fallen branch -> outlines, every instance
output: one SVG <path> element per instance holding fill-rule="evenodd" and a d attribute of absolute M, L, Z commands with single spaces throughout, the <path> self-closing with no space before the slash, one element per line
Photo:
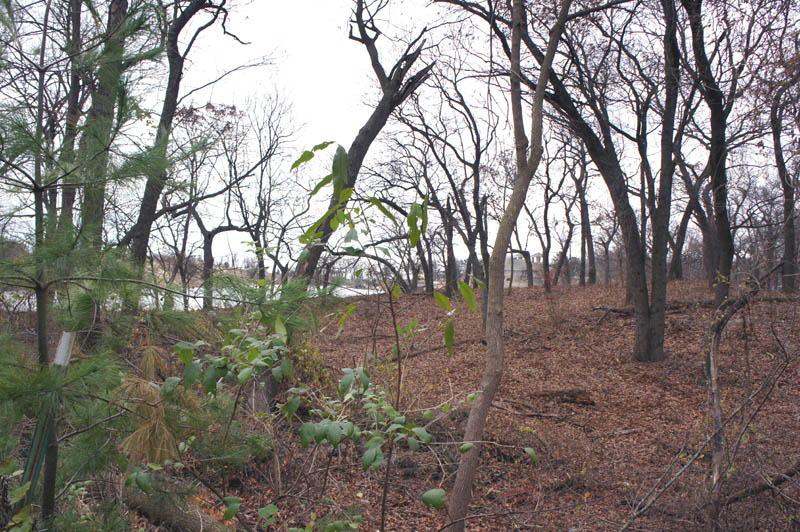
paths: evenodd
<path fill-rule="evenodd" d="M 800 459 L 795 464 L 784 472 L 777 478 L 773 481 L 766 476 L 764 480 L 752 486 L 743 489 L 726 498 L 722 501 L 722 505 L 726 506 L 740 502 L 745 499 L 768 490 L 774 489 L 789 480 L 800 472 Z"/>
<path fill-rule="evenodd" d="M 405 360 L 419 356 L 425 354 L 436 351 L 442 350 L 446 350 L 446 345 L 439 345 L 419 351 L 417 351 L 403 355 L 403 360 Z M 454 347 L 468 343 L 472 343 L 477 340 L 466 339 L 453 343 Z M 391 358 L 391 362 L 395 362 L 397 361 L 396 357 Z"/>
<path fill-rule="evenodd" d="M 527 417 L 531 417 L 547 419 L 553 419 L 570 425 L 575 427 L 580 428 L 586 432 L 591 432 L 593 429 L 587 426 L 573 421 L 567 417 L 562 415 L 538 412 L 534 411 L 534 406 L 523 402 L 514 400 L 501 398 L 500 401 L 512 403 L 520 405 L 530 409 L 530 412 L 521 412 L 509 409 L 494 402 L 490 405 L 493 407 L 516 415 Z"/>
<path fill-rule="evenodd" d="M 130 507 L 139 511 L 154 523 L 164 523 L 172 529 L 184 532 L 234 532 L 234 530 L 213 518 L 196 506 L 185 499 L 181 494 L 185 494 L 188 490 L 177 482 L 153 475 L 153 485 L 149 493 L 144 492 L 136 486 L 128 486 L 123 488 L 123 501 Z"/>

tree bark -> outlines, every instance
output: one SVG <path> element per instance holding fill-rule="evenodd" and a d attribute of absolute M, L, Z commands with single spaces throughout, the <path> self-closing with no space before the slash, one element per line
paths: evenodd
<path fill-rule="evenodd" d="M 474 477 L 480 460 L 480 443 L 491 404 L 502 379 L 504 365 L 503 310 L 505 257 L 515 225 L 525 199 L 530 181 L 541 159 L 542 153 L 542 139 L 543 104 L 546 82 L 569 9 L 572 0 L 564 0 L 556 22 L 551 31 L 536 90 L 533 97 L 530 153 L 528 153 L 528 139 L 525 134 L 523 121 L 520 79 L 520 45 L 522 26 L 526 24 L 523 0 L 514 0 L 512 11 L 511 94 L 517 165 L 517 173 L 513 190 L 499 225 L 489 264 L 488 295 L 488 305 L 486 329 L 487 354 L 486 365 L 477 396 L 471 407 L 464 435 L 464 442 L 474 442 L 474 447 L 462 455 L 448 509 L 452 523 L 448 527 L 449 532 L 460 532 L 464 530 Z"/>
<path fill-rule="evenodd" d="M 74 203 L 77 191 L 77 187 L 74 164 L 75 160 L 75 141 L 77 137 L 80 108 L 80 97 L 81 87 L 79 63 L 79 54 L 81 46 L 81 12 L 82 0 L 69 0 L 70 9 L 69 13 L 70 35 L 67 45 L 67 52 L 70 57 L 70 82 L 67 103 L 63 141 L 59 161 L 65 176 L 61 196 L 61 207 L 57 232 L 63 239 L 73 234 Z"/>
<path fill-rule="evenodd" d="M 212 518 L 194 505 L 188 502 L 182 497 L 182 493 L 188 494 L 188 490 L 174 482 L 165 481 L 159 477 L 150 476 L 158 480 L 153 483 L 152 493 L 147 494 L 143 492 L 136 486 L 123 487 L 123 500 L 129 506 L 143 513 L 154 523 L 164 523 L 174 530 L 178 530 L 182 532 L 231 532 L 235 530 Z"/>
<path fill-rule="evenodd" d="M 99 250 L 102 245 L 102 236 L 105 206 L 106 177 L 110 146 L 114 124 L 114 111 L 123 70 L 122 63 L 124 48 L 124 36 L 121 32 L 128 10 L 128 0 L 110 0 L 107 27 L 100 65 L 97 72 L 97 87 L 92 93 L 92 104 L 89 110 L 86 125 L 84 129 L 84 152 L 81 159 L 87 161 L 85 166 L 84 195 L 81 213 L 83 238 L 90 249 Z"/>
<path fill-rule="evenodd" d="M 692 44 L 696 70 L 701 82 L 701 91 L 710 113 L 710 124 L 711 134 L 708 164 L 710 170 L 711 188 L 713 199 L 715 233 L 718 256 L 715 266 L 715 303 L 718 308 L 728 296 L 730 288 L 730 278 L 734 253 L 733 240 L 727 206 L 728 193 L 726 163 L 727 148 L 726 139 L 727 117 L 723 93 L 717 83 L 709 60 L 706 54 L 702 13 L 702 0 L 680 0 L 687 13 L 692 36 Z"/>
<path fill-rule="evenodd" d="M 787 293 L 794 293 L 797 289 L 797 280 L 798 270 L 797 263 L 795 221 L 795 190 L 793 181 L 788 172 L 784 157 L 781 137 L 782 129 L 782 119 L 781 98 L 787 84 L 779 90 L 771 106 L 770 119 L 773 141 L 773 147 L 776 164 L 783 194 L 783 232 L 784 248 L 782 274 L 782 290 Z"/>
<path fill-rule="evenodd" d="M 159 156 L 166 157 L 167 147 L 178 102 L 185 58 L 189 51 L 191 43 L 183 53 L 179 50 L 179 42 L 180 33 L 197 13 L 207 7 L 212 7 L 208 0 L 193 0 L 170 24 L 167 32 L 166 49 L 169 71 L 162 108 L 153 148 Z M 131 254 L 135 264 L 143 267 L 146 257 L 152 226 L 156 218 L 157 205 L 169 176 L 165 171 L 148 175 L 137 220 L 127 237 L 130 242 Z M 207 23 L 199 29 L 195 35 L 212 24 Z M 129 242 L 122 240 L 119 245 L 127 245 Z"/>

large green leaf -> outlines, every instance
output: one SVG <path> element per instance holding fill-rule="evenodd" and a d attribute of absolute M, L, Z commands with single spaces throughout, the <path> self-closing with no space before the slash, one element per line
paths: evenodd
<path fill-rule="evenodd" d="M 469 285 L 469 284 L 459 280 L 459 289 L 463 298 L 472 312 L 477 314 L 477 300 L 475 294 L 473 290 Z"/>
<path fill-rule="evenodd" d="M 227 506 L 223 516 L 224 520 L 232 519 L 238 512 L 240 507 L 240 501 L 238 497 L 229 496 L 231 497 L 224 497 L 223 501 Z"/>
<path fill-rule="evenodd" d="M 348 180 L 348 155 L 346 151 L 342 146 L 338 146 L 333 159 L 332 170 L 332 179 L 334 187 L 334 194 L 337 195 L 347 186 Z"/>
<path fill-rule="evenodd" d="M 314 152 L 306 150 L 300 156 L 291 166 L 291 170 L 294 170 L 301 165 L 309 161 L 314 158 Z"/>
<path fill-rule="evenodd" d="M 315 428 L 314 424 L 310 422 L 305 422 L 301 427 L 300 431 L 300 435 L 301 445 L 305 448 L 314 440 Z"/>
<path fill-rule="evenodd" d="M 450 301 L 445 295 L 439 292 L 434 292 L 434 297 L 438 305 L 445 310 L 449 311 L 452 309 Z"/>
<path fill-rule="evenodd" d="M 370 197 L 369 199 L 370 203 L 377 207 L 385 217 L 389 218 L 396 226 L 397 223 L 396 218 L 389 212 L 383 204 L 381 200 L 375 197 Z"/>
<path fill-rule="evenodd" d="M 437 488 L 426 491 L 422 496 L 422 500 L 425 505 L 429 507 L 432 507 L 438 510 L 444 508 L 446 501 L 446 494 L 444 490 L 440 488 Z"/>

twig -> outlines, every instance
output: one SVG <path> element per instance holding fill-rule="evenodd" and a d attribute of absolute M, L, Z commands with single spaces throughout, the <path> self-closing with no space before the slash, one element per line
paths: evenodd
<path fill-rule="evenodd" d="M 566 423 L 575 427 L 580 428 L 586 432 L 590 432 L 593 430 L 591 427 L 575 422 L 564 416 L 556 414 L 536 412 L 535 411 L 527 412 L 521 412 L 509 409 L 499 405 L 494 402 L 490 406 L 517 415 L 528 417 L 532 417 L 550 419 L 554 419 Z M 526 403 L 514 400 L 501 398 L 500 401 L 514 403 L 534 410 L 533 406 Z"/>
<path fill-rule="evenodd" d="M 76 430 L 63 436 L 58 439 L 58 443 L 80 434 L 87 432 L 92 429 L 104 423 L 131 412 L 123 410 L 96 422 L 82 429 Z"/>

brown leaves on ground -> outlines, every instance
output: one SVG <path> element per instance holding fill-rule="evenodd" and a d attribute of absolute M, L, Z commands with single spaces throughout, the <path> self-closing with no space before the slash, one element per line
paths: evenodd
<path fill-rule="evenodd" d="M 673 305 L 667 314 L 666 361 L 649 365 L 632 361 L 633 316 L 622 314 L 603 315 L 599 307 L 621 307 L 624 293 L 620 287 L 557 287 L 551 295 L 538 288 L 514 288 L 505 305 L 505 375 L 487 426 L 481 466 L 474 490 L 468 530 L 617 531 L 640 505 L 697 456 L 652 508 L 634 524 L 633 530 L 684 531 L 702 528 L 703 486 L 711 461 L 702 448 L 707 436 L 707 392 L 702 370 L 712 296 L 703 283 L 671 283 L 669 300 L 701 304 Z M 402 296 L 394 305 L 399 327 L 418 319 L 418 334 L 402 340 L 401 410 L 433 434 L 431 449 L 413 453 L 402 443 L 394 452 L 388 490 L 386 531 L 436 531 L 447 523 L 446 511 L 427 509 L 420 500 L 423 492 L 438 486 L 450 490 L 458 463 L 460 440 L 469 407 L 468 395 L 477 389 L 484 366 L 485 346 L 482 340 L 480 315 L 473 314 L 463 302 L 455 302 L 455 350 L 451 357 L 444 346 L 445 311 L 431 298 L 416 294 Z M 724 417 L 733 414 L 724 431 L 729 469 L 722 490 L 726 496 L 779 475 L 797 461 L 800 450 L 800 383 L 797 358 L 800 341 L 800 307 L 769 293 L 769 301 L 755 302 L 730 323 L 724 342 L 721 370 Z M 333 453 L 328 445 L 302 450 L 296 433 L 301 422 L 268 428 L 280 436 L 273 456 L 227 478 L 227 493 L 241 496 L 243 517 L 255 524 L 257 508 L 273 502 L 279 507 L 276 526 L 302 526 L 316 519 L 317 531 L 333 519 L 361 514 L 360 530 L 379 530 L 385 466 L 364 474 L 360 464 L 364 445 L 343 444 Z M 395 396 L 398 366 L 392 350 L 396 330 L 385 294 L 348 299 L 336 313 L 318 318 L 329 327 L 310 339 L 335 377 L 341 368 L 363 365 Z M 775 490 L 767 490 L 722 510 L 725 530 L 792 530 L 800 511 L 800 483 L 795 477 Z M 337 320 L 352 301 L 358 306 L 339 334 Z M 792 359 L 773 387 L 771 378 L 789 355 Z M 435 415 L 431 421 L 422 415 L 427 410 Z M 533 464 L 525 448 L 536 456 Z"/>
<path fill-rule="evenodd" d="M 700 305 L 680 305 L 667 314 L 666 349 L 670 357 L 663 363 L 641 364 L 632 360 L 633 316 L 613 315 L 599 322 L 603 314 L 592 307 L 622 306 L 623 293 L 619 287 L 559 287 L 549 296 L 540 288 L 516 288 L 505 300 L 505 376 L 487 426 L 481 473 L 474 489 L 473 513 L 487 516 L 470 520 L 468 530 L 513 530 L 531 527 L 544 530 L 618 530 L 654 486 L 657 490 L 690 459 L 706 439 L 707 400 L 702 364 L 711 309 L 705 304 L 712 296 L 702 283 L 671 283 L 670 301 L 698 301 Z M 723 490 L 727 494 L 791 466 L 800 455 L 800 384 L 798 380 L 797 347 L 800 340 L 800 310 L 794 301 L 756 302 L 730 324 L 725 338 L 722 365 L 723 415 L 729 415 L 754 393 L 756 397 L 727 424 L 726 443 L 732 461 Z M 395 304 L 399 326 L 417 318 L 425 331 L 404 342 L 402 409 L 418 412 L 434 408 L 442 419 L 428 427 L 434 435 L 433 453 L 404 456 L 397 461 L 389 502 L 393 530 L 435 530 L 447 522 L 444 516 L 425 509 L 418 501 L 420 493 L 438 485 L 449 489 L 457 466 L 459 439 L 468 408 L 466 397 L 478 387 L 484 362 L 480 317 L 472 314 L 463 303 L 457 303 L 455 353 L 448 356 L 443 338 L 444 311 L 430 298 L 409 294 Z M 358 308 L 339 337 L 325 333 L 314 340 L 332 367 L 351 367 L 366 361 L 391 390 L 395 386 L 397 366 L 391 362 L 393 327 L 386 300 L 372 296 L 357 299 Z M 702 526 L 703 483 L 710 459 L 702 454 L 635 526 L 651 530 L 691 530 Z M 732 530 L 790 530 L 797 507 L 776 493 L 765 493 L 724 510 L 725 525 Z M 362 506 L 370 530 L 376 529 L 381 476 L 342 472 L 332 493 Z M 794 357 L 760 411 L 755 412 L 769 389 L 761 387 L 785 357 L 780 344 Z M 796 479 L 784 493 L 796 501 L 799 491 Z M 538 461 L 531 465 L 523 448 L 534 448 Z M 441 404 L 456 405 L 446 414 L 441 414 Z M 363 498 L 346 496 L 361 491 Z M 375 358 L 364 356 L 375 349 Z"/>

